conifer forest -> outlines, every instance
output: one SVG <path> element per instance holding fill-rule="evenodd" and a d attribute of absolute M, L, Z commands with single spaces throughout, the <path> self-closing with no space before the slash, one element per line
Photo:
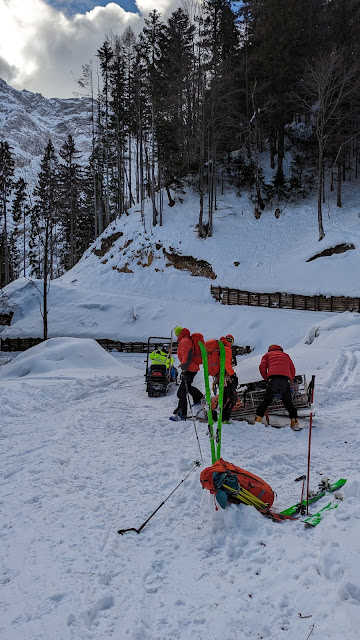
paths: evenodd
<path fill-rule="evenodd" d="M 162 225 L 167 206 L 172 206 L 186 183 L 197 192 L 199 201 L 197 232 L 202 239 L 212 235 L 218 193 L 226 188 L 250 194 L 255 217 L 268 205 L 288 200 L 297 202 L 313 191 L 317 212 L 319 240 L 323 238 L 324 183 L 331 184 L 339 209 L 342 204 L 342 183 L 359 178 L 360 94 L 360 5 L 358 0 L 248 0 L 236 3 L 226 0 L 185 1 L 165 22 L 156 10 L 150 13 L 138 38 L 129 27 L 121 34 L 106 35 L 93 61 L 85 62 L 76 90 L 90 99 L 89 130 L 91 157 L 83 157 L 73 136 L 69 133 L 58 150 L 49 138 L 34 185 L 22 178 L 9 140 L 0 140 L 0 287 L 20 276 L 53 279 L 73 267 L 88 247 L 110 223 L 136 205 L 143 217 L 145 200 L 151 201 L 152 225 Z M 284 170 L 286 152 L 291 164 Z"/>

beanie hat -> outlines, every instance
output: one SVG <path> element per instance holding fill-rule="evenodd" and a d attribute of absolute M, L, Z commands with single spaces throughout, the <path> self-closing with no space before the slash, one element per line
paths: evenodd
<path fill-rule="evenodd" d="M 234 338 L 231 334 L 227 334 L 229 335 L 226 335 L 225 339 L 226 337 L 226 341 L 227 340 L 233 344 L 234 342 Z"/>
<path fill-rule="evenodd" d="M 183 329 L 183 328 L 178 326 L 178 327 L 175 328 L 175 332 L 174 330 L 176 336 L 178 337 L 182 331 Z"/>
<path fill-rule="evenodd" d="M 275 351 L 280 350 L 278 351 L 283 351 L 283 348 L 281 346 L 274 344 L 273 344 L 269 346 L 268 351 Z"/>

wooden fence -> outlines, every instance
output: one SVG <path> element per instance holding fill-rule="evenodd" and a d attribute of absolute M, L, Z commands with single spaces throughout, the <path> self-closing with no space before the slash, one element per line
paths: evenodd
<path fill-rule="evenodd" d="M 222 287 L 211 286 L 211 293 L 213 297 L 224 305 L 241 305 L 285 309 L 291 309 L 313 311 L 336 312 L 352 311 L 353 312 L 360 312 L 360 298 L 356 297 L 332 296 L 327 297 L 322 295 L 314 296 L 307 296 L 295 294 L 283 293 L 257 293 Z"/>
<path fill-rule="evenodd" d="M 119 352 L 130 353 L 147 353 L 148 349 L 148 342 L 125 342 L 108 339 L 97 339 L 96 341 L 105 349 L 109 351 L 115 350 Z M 10 338 L 0 339 L 0 351 L 24 351 L 42 342 L 44 338 L 36 337 L 37 338 L 29 337 L 27 338 Z M 174 343 L 173 350 L 175 352 L 178 344 Z M 155 349 L 155 344 L 151 344 L 151 350 Z"/>
<path fill-rule="evenodd" d="M 128 353 L 148 353 L 148 342 L 122 342 L 109 339 L 98 339 L 96 340 L 105 350 L 110 351 L 115 350 L 119 352 Z M 33 338 L 10 338 L 0 339 L 0 351 L 9 352 L 19 352 L 24 351 L 42 342 L 43 338 Z M 245 347 L 234 345 L 233 350 L 233 355 L 242 355 L 252 352 L 250 346 L 245 346 Z M 153 342 L 150 346 L 150 353 L 157 345 L 161 347 L 162 342 L 160 340 L 159 343 Z M 174 341 L 172 350 L 174 354 L 177 352 L 178 343 Z"/>

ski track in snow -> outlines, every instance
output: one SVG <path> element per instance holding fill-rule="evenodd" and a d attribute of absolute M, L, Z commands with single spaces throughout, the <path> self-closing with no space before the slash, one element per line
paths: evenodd
<path fill-rule="evenodd" d="M 306 530 L 300 521 L 277 524 L 266 519 L 253 508 L 233 505 L 225 510 L 215 511 L 213 498 L 201 489 L 196 469 L 138 535 L 134 532 L 118 536 L 117 528 L 139 527 L 171 492 L 200 456 L 192 422 L 173 423 L 167 419 L 176 405 L 175 389 L 165 398 L 147 398 L 143 377 L 122 380 L 111 376 L 89 380 L 8 382 L 1 390 L 6 418 L 0 433 L 2 448 L 2 538 L 0 617 L 9 623 L 0 628 L 0 636 L 6 640 L 228 640 L 243 638 L 280 640 L 286 637 L 297 640 L 308 637 L 312 623 L 314 639 L 356 640 L 360 623 L 360 564 L 344 543 L 347 536 L 360 537 L 359 475 L 357 422 L 359 389 L 359 351 L 344 350 L 324 384 L 316 388 L 317 413 L 313 431 L 311 486 L 315 487 L 322 474 L 335 480 L 346 472 L 349 478 L 358 475 L 359 481 L 348 482 L 345 501 L 327 516 L 328 525 Z M 296 433 L 237 422 L 223 428 L 222 456 L 265 478 L 278 494 L 275 508 L 282 509 L 300 499 L 301 484 L 293 480 L 306 471 L 308 429 Z M 197 424 L 205 466 L 210 465 L 207 425 Z M 201 387 L 201 373 L 195 383 Z"/>

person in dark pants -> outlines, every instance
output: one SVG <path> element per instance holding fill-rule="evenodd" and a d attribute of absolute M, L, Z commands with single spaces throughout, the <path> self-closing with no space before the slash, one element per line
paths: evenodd
<path fill-rule="evenodd" d="M 230 421 L 232 410 L 237 400 L 236 390 L 238 385 L 238 379 L 232 365 L 232 351 L 231 346 L 234 342 L 234 338 L 229 333 L 226 337 L 222 337 L 219 339 L 223 342 L 225 349 L 225 379 L 223 401 L 223 406 L 222 419 L 223 423 L 228 424 Z"/>
<path fill-rule="evenodd" d="M 194 334 L 190 336 L 189 329 L 178 327 L 174 330 L 178 340 L 178 348 L 177 353 L 180 363 L 180 367 L 182 371 L 181 381 L 177 393 L 178 401 L 178 405 L 173 414 L 169 419 L 173 421 L 182 421 L 187 419 L 187 395 L 190 394 L 193 399 L 194 406 L 199 405 L 203 397 L 203 393 L 192 384 L 195 376 L 200 368 L 198 355 L 195 351 L 196 340 L 200 337 L 204 340 L 202 334 Z"/>
<path fill-rule="evenodd" d="M 283 352 L 282 346 L 272 344 L 262 358 L 259 368 L 260 373 L 267 382 L 267 387 L 263 401 L 259 403 L 256 412 L 257 413 L 256 422 L 261 422 L 267 408 L 271 403 L 275 395 L 281 394 L 282 401 L 289 414 L 292 429 L 298 427 L 297 412 L 296 408 L 293 404 L 291 396 L 290 382 L 294 379 L 296 371 L 293 363 L 289 355 Z"/>

